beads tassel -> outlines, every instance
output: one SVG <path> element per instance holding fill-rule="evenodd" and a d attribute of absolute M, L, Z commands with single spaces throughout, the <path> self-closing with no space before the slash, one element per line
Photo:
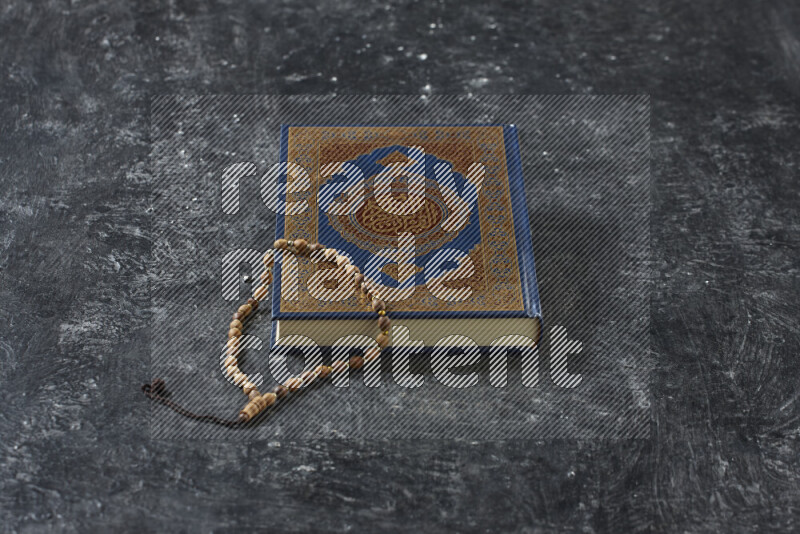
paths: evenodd
<path fill-rule="evenodd" d="M 248 398 L 247 404 L 242 408 L 236 421 L 224 421 L 212 416 L 198 416 L 182 408 L 178 410 L 172 401 L 165 402 L 165 397 L 159 397 L 164 389 L 149 385 L 142 388 L 148 396 L 172 407 L 183 414 L 229 426 L 246 423 L 252 420 L 267 408 L 288 395 L 318 380 L 352 369 L 359 369 L 366 363 L 376 360 L 383 349 L 388 346 L 391 321 L 387 315 L 385 303 L 374 296 L 365 283 L 365 277 L 356 266 L 352 265 L 347 257 L 319 243 L 310 244 L 304 239 L 291 240 L 279 239 L 274 242 L 274 249 L 267 252 L 263 257 L 264 271 L 260 278 L 262 284 L 254 290 L 253 296 L 234 313 L 229 326 L 225 360 L 223 366 L 224 372 L 243 392 Z M 245 319 L 258 309 L 259 303 L 267 298 L 269 286 L 272 282 L 275 253 L 279 249 L 299 256 L 310 257 L 312 261 L 330 261 L 354 278 L 355 286 L 360 302 L 365 303 L 370 310 L 376 313 L 380 333 L 376 338 L 376 346 L 367 350 L 364 357 L 355 356 L 347 360 L 336 360 L 329 366 L 322 365 L 310 371 L 305 371 L 299 376 L 290 378 L 274 388 L 272 392 L 261 394 L 255 385 L 238 367 L 238 358 L 241 348 L 241 337 L 244 333 Z"/>

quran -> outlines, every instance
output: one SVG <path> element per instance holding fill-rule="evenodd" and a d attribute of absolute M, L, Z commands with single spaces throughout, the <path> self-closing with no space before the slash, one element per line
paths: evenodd
<path fill-rule="evenodd" d="M 452 125 L 352 126 L 285 125 L 281 127 L 280 168 L 276 185 L 277 209 L 276 236 L 323 244 L 346 256 L 350 263 L 340 266 L 334 262 L 280 253 L 275 261 L 272 306 L 271 346 L 357 346 L 374 336 L 375 315 L 344 269 L 356 269 L 391 313 L 390 346 L 509 346 L 537 344 L 543 326 L 522 173 L 517 128 L 513 125 Z"/>

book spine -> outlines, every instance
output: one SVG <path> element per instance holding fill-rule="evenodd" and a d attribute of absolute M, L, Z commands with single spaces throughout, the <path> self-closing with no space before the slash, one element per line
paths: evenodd
<path fill-rule="evenodd" d="M 519 145 L 518 131 L 515 125 L 506 125 L 504 129 L 504 138 L 509 184 L 512 195 L 512 209 L 520 270 L 520 276 L 526 313 L 530 317 L 542 317 L 535 267 L 529 217 L 527 207 Z"/>

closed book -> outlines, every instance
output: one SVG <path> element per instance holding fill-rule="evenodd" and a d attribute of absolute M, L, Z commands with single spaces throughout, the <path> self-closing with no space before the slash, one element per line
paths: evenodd
<path fill-rule="evenodd" d="M 284 125 L 281 129 L 281 166 L 274 193 L 279 211 L 276 226 L 276 237 L 322 244 L 337 251 L 361 272 L 372 295 L 384 301 L 391 321 L 390 346 L 529 346 L 538 343 L 542 326 L 531 234 L 523 184 L 517 128 L 512 125 L 466 125 L 348 126 Z M 308 258 L 285 253 L 276 258 L 272 299 L 272 346 L 364 346 L 379 333 L 376 318 L 363 293 L 354 286 L 352 272 L 319 254 Z"/>

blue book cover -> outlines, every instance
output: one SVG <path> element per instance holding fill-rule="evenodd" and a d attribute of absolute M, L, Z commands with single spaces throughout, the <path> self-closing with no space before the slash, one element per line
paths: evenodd
<path fill-rule="evenodd" d="M 457 346 L 464 335 L 482 347 L 500 343 L 515 345 L 514 338 L 538 341 L 541 331 L 541 314 L 530 228 L 524 192 L 517 129 L 512 125 L 438 125 L 358 126 L 284 125 L 281 130 L 281 168 L 276 195 L 284 213 L 277 214 L 276 237 L 303 239 L 335 249 L 360 270 L 374 294 L 386 302 L 393 326 L 392 337 L 422 341 L 429 347 L 446 338 Z M 346 336 L 370 335 L 376 317 L 341 267 L 329 262 L 284 254 L 276 259 L 272 299 L 272 346 L 287 339 L 293 344 L 306 337 L 321 346 L 331 346 Z"/>

